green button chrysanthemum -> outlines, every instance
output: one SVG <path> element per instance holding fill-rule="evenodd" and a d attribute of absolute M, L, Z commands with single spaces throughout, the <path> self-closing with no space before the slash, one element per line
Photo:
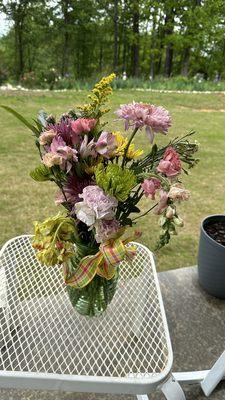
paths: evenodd
<path fill-rule="evenodd" d="M 97 185 L 103 189 L 107 193 L 115 197 L 119 201 L 125 201 L 128 197 L 132 189 L 137 183 L 136 177 L 132 171 L 127 169 L 122 169 L 120 165 L 114 164 L 109 164 L 105 169 L 102 163 L 96 168 L 95 175 Z"/>

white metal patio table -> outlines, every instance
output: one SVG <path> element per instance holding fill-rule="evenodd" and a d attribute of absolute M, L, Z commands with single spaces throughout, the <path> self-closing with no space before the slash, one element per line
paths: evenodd
<path fill-rule="evenodd" d="M 3 247 L 0 253 L 0 388 L 22 388 L 84 392 L 132 394 L 143 400 L 154 390 L 160 389 L 168 400 L 185 400 L 183 391 L 177 381 L 188 382 L 203 382 L 210 393 L 207 377 L 209 371 L 188 374 L 172 374 L 173 355 L 165 313 L 152 253 L 143 245 L 137 243 L 137 254 L 132 264 L 121 262 L 119 286 L 113 300 L 104 314 L 96 318 L 82 317 L 73 309 L 67 295 L 60 266 L 51 267 L 41 266 L 35 255 L 30 236 L 21 236 L 8 241 Z M 221 366 L 224 360 L 224 356 L 218 372 L 212 378 L 221 379 L 225 372 Z"/>

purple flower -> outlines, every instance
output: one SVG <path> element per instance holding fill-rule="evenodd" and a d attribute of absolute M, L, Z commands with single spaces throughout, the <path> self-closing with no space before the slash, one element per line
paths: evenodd
<path fill-rule="evenodd" d="M 72 204 L 73 205 L 81 200 L 79 196 L 82 192 L 85 186 L 86 186 L 90 185 L 91 181 L 84 179 L 79 179 L 74 176 L 69 176 L 67 183 L 63 186 L 63 190 L 65 194 L 68 203 Z M 62 203 L 65 202 L 65 198 L 62 193 L 63 192 L 58 192 L 56 196 L 55 202 L 57 205 Z"/>
<path fill-rule="evenodd" d="M 133 103 L 122 105 L 120 107 L 116 112 L 118 117 L 125 120 L 125 128 L 126 130 L 131 126 L 135 128 L 142 128 L 145 126 L 147 134 L 152 144 L 154 138 L 154 134 L 159 132 L 165 134 L 168 132 L 168 129 L 171 125 L 171 118 L 167 110 L 162 107 L 157 107 L 154 105 L 133 102 Z"/>
<path fill-rule="evenodd" d="M 110 239 L 112 239 L 116 237 L 121 227 L 119 221 L 118 221 L 114 219 L 110 220 L 100 220 L 96 222 L 94 226 L 95 228 L 96 233 L 95 234 L 95 238 L 98 243 L 101 243 L 106 241 Z"/>
<path fill-rule="evenodd" d="M 103 156 L 103 157 L 110 158 L 117 147 L 116 139 L 114 135 L 112 133 L 104 131 L 105 132 L 102 132 L 97 142 L 96 143 L 96 150 L 99 154 Z"/>
<path fill-rule="evenodd" d="M 109 220 L 114 218 L 115 214 L 115 210 L 118 204 L 117 199 L 112 196 L 105 194 L 101 188 L 96 185 L 89 185 L 84 188 L 82 194 L 78 196 L 84 200 L 75 204 L 75 212 L 78 218 L 89 226 L 93 225 L 97 220 L 103 219 L 107 219 Z"/>
<path fill-rule="evenodd" d="M 72 139 L 73 131 L 71 126 L 71 122 L 74 121 L 70 118 L 65 118 L 58 123 L 56 124 L 48 124 L 47 128 L 54 131 L 55 132 L 60 136 L 61 136 L 64 141 L 67 145 L 72 145 Z"/>

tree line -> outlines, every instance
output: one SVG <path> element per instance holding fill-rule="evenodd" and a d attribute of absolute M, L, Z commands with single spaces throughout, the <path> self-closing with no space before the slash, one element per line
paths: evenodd
<path fill-rule="evenodd" d="M 225 0 L 70 0 L 46 1 L 12 0 L 6 1 L 0 0 L 0 9 L 11 23 L 8 33 L 0 38 L 0 75 L 19 81 L 27 76 L 51 79 L 51 75 L 56 73 L 62 77 L 68 78 L 81 79 L 102 74 L 114 70 L 118 75 L 126 72 L 127 76 L 137 77 L 141 76 L 153 80 L 158 76 L 170 77 L 178 75 L 193 76 L 200 72 L 206 78 L 213 78 L 216 74 L 218 79 L 225 76 Z"/>

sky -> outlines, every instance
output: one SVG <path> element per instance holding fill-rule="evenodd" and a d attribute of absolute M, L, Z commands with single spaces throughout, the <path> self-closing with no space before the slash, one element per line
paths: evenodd
<path fill-rule="evenodd" d="M 1 36 L 6 33 L 7 33 L 9 27 L 9 23 L 10 22 L 6 21 L 6 19 L 3 13 L 0 13 L 0 36 Z"/>
<path fill-rule="evenodd" d="M 9 28 L 10 24 L 6 19 L 4 14 L 0 12 L 0 37 L 6 33 L 7 33 L 7 32 Z M 54 5 L 56 2 L 56 0 L 50 0 L 47 2 L 51 5 Z"/>

